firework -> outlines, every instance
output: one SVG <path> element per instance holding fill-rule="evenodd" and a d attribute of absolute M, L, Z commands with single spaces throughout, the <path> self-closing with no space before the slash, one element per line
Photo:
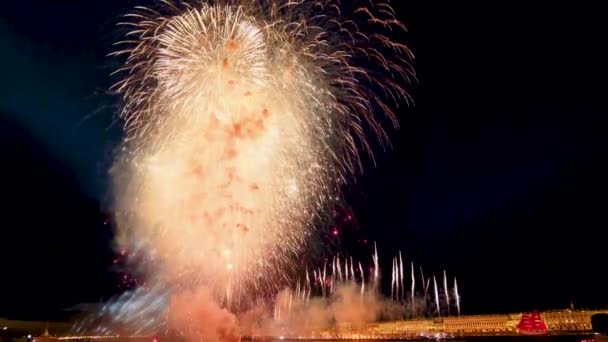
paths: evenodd
<path fill-rule="evenodd" d="M 365 292 L 365 277 L 361 263 L 359 261 L 358 267 L 359 265 L 359 269 L 361 280 L 361 288 L 360 293 L 362 296 Z"/>
<path fill-rule="evenodd" d="M 415 294 L 415 283 L 416 285 L 415 278 L 414 267 L 414 263 L 412 260 L 411 265 L 411 297 L 412 313 L 414 310 L 415 301 L 414 303 Z"/>
<path fill-rule="evenodd" d="M 457 309 L 457 313 L 459 317 L 460 315 L 460 296 L 458 290 L 458 286 L 456 276 L 454 279 L 454 293 Z"/>
<path fill-rule="evenodd" d="M 405 300 L 405 292 L 404 279 L 403 266 L 403 262 L 402 258 L 401 251 L 399 251 L 399 275 L 401 286 L 401 293 L 400 300 L 403 301 Z"/>
<path fill-rule="evenodd" d="M 397 287 L 398 287 L 397 283 L 396 270 L 396 260 L 397 259 L 393 258 L 392 263 L 391 282 L 391 299 L 395 299 Z"/>
<path fill-rule="evenodd" d="M 441 317 L 441 310 L 440 306 L 438 288 L 436 278 L 433 274 L 434 291 L 435 297 L 435 304 L 438 316 Z"/>
<path fill-rule="evenodd" d="M 113 169 L 117 209 L 117 245 L 147 256 L 148 264 L 143 266 L 150 287 L 168 289 L 167 297 L 204 287 L 222 307 L 237 308 L 247 304 L 242 300 L 278 291 L 289 278 L 288 271 L 295 257 L 303 250 L 322 211 L 340 201 L 340 188 L 361 166 L 361 151 L 372 155 L 368 135 L 376 136 L 382 145 L 388 142 L 379 112 L 396 126 L 395 104 L 410 102 L 403 87 L 413 76 L 408 62 L 412 57 L 407 48 L 382 34 L 405 30 L 388 4 L 358 5 L 353 3 L 342 4 L 337 0 L 215 0 L 179 3 L 164 0 L 150 8 L 138 7 L 123 24 L 129 29 L 115 56 L 123 56 L 125 63 L 115 74 L 120 78 L 112 90 L 121 97 L 125 139 L 121 153 Z M 337 267 L 339 279 L 343 279 L 339 257 L 332 264 L 331 280 L 327 283 L 325 265 L 315 273 L 324 291 L 333 291 Z M 377 287 L 379 274 L 378 255 L 375 249 L 373 283 Z M 196 297 L 207 298 L 207 291 Z"/>
<path fill-rule="evenodd" d="M 445 270 L 443 271 L 444 289 L 445 301 L 447 309 L 448 315 L 450 314 L 450 301 L 448 285 L 446 272 Z"/>
<path fill-rule="evenodd" d="M 374 271 L 373 278 L 373 282 L 375 289 L 378 285 L 380 271 L 379 266 L 378 252 L 376 242 L 374 242 L 374 254 L 372 258 L 373 260 L 374 265 L 373 270 Z"/>
<path fill-rule="evenodd" d="M 392 259 L 391 296 L 386 298 L 374 291 L 365 291 L 366 286 L 371 285 L 366 281 L 366 277 L 362 263 L 358 261 L 358 267 L 360 276 L 356 279 L 352 277 L 340 280 L 338 267 L 332 269 L 329 278 L 335 280 L 335 285 L 319 283 L 315 282 L 308 292 L 309 296 L 305 298 L 294 296 L 292 305 L 292 293 L 301 291 L 301 284 L 306 283 L 306 277 L 297 278 L 292 283 L 296 287 L 289 287 L 283 290 L 275 302 L 274 311 L 286 313 L 279 319 L 273 318 L 274 323 L 280 321 L 284 323 L 289 321 L 293 324 L 304 319 L 309 314 L 313 316 L 325 316 L 331 309 L 332 303 L 339 301 L 346 291 L 350 293 L 358 293 L 361 298 L 366 300 L 373 299 L 376 307 L 380 307 L 383 312 L 393 319 L 402 319 L 438 316 L 441 317 L 441 310 L 447 310 L 447 316 L 450 316 L 450 302 L 448 297 L 447 272 L 443 271 L 444 275 L 443 292 L 440 291 L 439 285 L 435 276 L 429 277 L 429 282 L 433 281 L 434 299 L 430 302 L 421 294 L 417 296 L 415 282 L 414 263 L 411 262 L 412 281 L 411 286 L 411 291 L 402 296 L 398 289 L 405 289 L 405 284 L 398 285 L 401 273 L 399 253 Z M 456 301 L 456 305 L 459 314 L 460 307 L 456 279 L 454 279 L 453 297 Z M 367 278 L 371 284 L 374 270 L 371 266 Z M 361 302 L 355 302 L 351 308 L 348 304 L 340 307 L 348 311 Z M 324 292 L 324 286 L 329 286 L 333 291 Z M 411 297 L 411 303 L 407 303 L 405 295 Z M 310 292 L 314 292 L 314 297 L 310 303 Z M 341 260 L 337 254 L 332 260 Z M 298 309 L 292 312 L 290 305 Z"/>

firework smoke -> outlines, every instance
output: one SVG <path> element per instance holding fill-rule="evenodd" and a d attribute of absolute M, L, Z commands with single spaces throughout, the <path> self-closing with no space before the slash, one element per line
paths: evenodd
<path fill-rule="evenodd" d="M 249 310 L 235 315 L 219 305 L 206 287 L 183 291 L 157 286 L 148 290 L 140 288 L 125 293 L 104 305 L 98 313 L 78 323 L 72 331 L 73 335 L 91 334 L 96 335 L 139 335 L 148 333 L 160 327 L 179 332 L 179 334 L 192 340 L 200 340 L 201 336 L 214 340 L 232 340 L 243 334 L 254 336 L 273 336 L 317 338 L 320 331 L 339 331 L 344 325 L 357 329 L 363 328 L 368 323 L 380 320 L 399 320 L 439 315 L 442 309 L 449 309 L 451 303 L 441 301 L 435 278 L 435 303 L 430 302 L 427 296 L 417 295 L 413 261 L 411 265 L 412 270 L 411 293 L 406 293 L 411 299 L 407 302 L 395 295 L 390 298 L 384 298 L 378 288 L 372 287 L 374 267 L 364 268 L 361 262 L 357 262 L 359 271 L 348 278 L 340 278 L 338 274 L 322 274 L 319 267 L 313 271 L 313 277 L 307 272 L 293 281 L 294 287 L 284 289 L 273 299 L 255 301 Z M 453 292 L 458 315 L 460 313 L 460 301 L 455 277 Z M 332 258 L 334 264 L 342 263 L 341 258 L 337 255 Z M 394 269 L 397 258 L 393 258 L 394 276 L 401 272 Z M 344 262 L 356 263 L 352 258 L 344 257 Z M 342 338 L 349 338 L 348 332 L 343 331 L 346 335 L 336 336 Z M 444 293 L 448 286 L 444 281 Z M 339 272 L 336 266 L 332 272 Z M 363 269 L 369 269 L 367 275 Z M 396 282 L 393 276 L 392 285 Z M 375 253 L 370 259 L 377 257 Z"/>
<path fill-rule="evenodd" d="M 380 315 L 384 302 L 380 296 L 372 292 L 361 295 L 358 286 L 354 283 L 336 285 L 332 298 L 317 297 L 308 302 L 300 301 L 294 302 L 289 309 L 289 303 L 291 296 L 291 291 L 287 289 L 279 293 L 276 298 L 275 311 L 285 312 L 281 317 L 267 318 L 260 320 L 256 325 L 246 324 L 249 328 L 245 333 L 254 336 L 309 336 L 310 332 L 328 329 L 340 323 L 348 323 L 360 327 L 367 323 L 375 321 Z"/>
<path fill-rule="evenodd" d="M 246 326 L 245 333 L 254 336 L 283 336 L 287 338 L 303 338 L 314 339 L 319 337 L 318 333 L 339 334 L 330 336 L 347 339 L 352 338 L 348 329 L 365 329 L 366 324 L 380 320 L 399 320 L 426 317 L 441 316 L 441 309 L 449 309 L 451 302 L 441 300 L 441 294 L 449 291 L 446 281 L 441 293 L 435 275 L 433 279 L 435 296 L 433 302 L 429 302 L 429 298 L 416 295 L 415 281 L 412 277 L 411 292 L 406 294 L 412 299 L 406 302 L 396 289 L 400 272 L 399 266 L 401 263 L 398 256 L 392 259 L 393 275 L 391 279 L 392 292 L 390 297 L 383 297 L 381 293 L 373 289 L 365 291 L 366 278 L 360 266 L 360 277 L 352 278 L 340 278 L 338 267 L 334 268 L 335 275 L 330 275 L 330 284 L 320 281 L 313 282 L 306 291 L 314 294 L 313 298 L 308 297 L 304 298 L 298 295 L 302 278 L 295 281 L 295 288 L 285 288 L 275 299 L 272 317 L 259 312 L 254 318 L 249 315 L 240 317 L 240 326 Z M 342 260 L 337 254 L 332 260 L 334 264 L 340 264 Z M 333 292 L 327 293 L 323 289 L 330 286 Z M 455 282 L 453 292 L 457 292 L 457 286 Z M 367 278 L 371 279 L 373 268 Z M 403 283 L 400 288 L 406 288 Z M 344 256 L 345 261 L 350 259 Z M 340 329 L 348 326 L 346 330 Z"/>
<path fill-rule="evenodd" d="M 412 57 L 406 47 L 385 37 L 382 32 L 404 30 L 390 7 L 382 2 L 368 7 L 350 4 L 342 6 L 337 0 L 216 0 L 179 4 L 166 0 L 151 8 L 139 8 L 127 17 L 125 25 L 131 29 L 115 55 L 125 57 L 125 66 L 116 72 L 122 79 L 112 88 L 123 100 L 122 112 L 126 133 L 123 150 L 113 170 L 117 206 L 118 246 L 144 254 L 154 261 L 144 266 L 148 282 L 170 290 L 171 309 L 188 303 L 181 294 L 191 294 L 196 298 L 213 298 L 219 310 L 245 307 L 258 295 L 265 295 L 281 288 L 291 261 L 305 246 L 318 213 L 340 199 L 340 187 L 360 166 L 360 151 L 371 152 L 366 135 L 371 134 L 386 142 L 386 135 L 380 120 L 372 114 L 381 111 L 396 126 L 392 104 L 408 99 L 403 86 L 412 75 L 407 62 Z M 184 326 L 182 321 L 193 321 L 174 309 L 170 313 L 169 322 L 180 331 L 216 340 L 218 333 L 203 332 Z M 376 260 L 374 282 L 379 278 Z M 206 315 L 199 310 L 191 315 Z"/>

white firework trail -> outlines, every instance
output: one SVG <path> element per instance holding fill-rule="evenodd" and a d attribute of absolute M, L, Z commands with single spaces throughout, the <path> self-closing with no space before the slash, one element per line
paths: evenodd
<path fill-rule="evenodd" d="M 392 261 L 391 283 L 391 299 L 395 299 L 396 280 L 396 267 L 395 258 L 393 258 Z"/>
<path fill-rule="evenodd" d="M 404 301 L 405 299 L 405 293 L 404 280 L 403 263 L 401 251 L 399 251 L 399 275 L 401 286 L 401 292 L 400 301 Z"/>
<path fill-rule="evenodd" d="M 344 257 L 344 262 L 345 278 L 345 282 L 349 282 L 351 279 L 349 260 L 349 257 Z"/>
<path fill-rule="evenodd" d="M 445 301 L 447 309 L 448 317 L 450 314 L 450 301 L 448 285 L 446 272 L 444 269 L 443 274 L 444 292 L 445 297 Z"/>
<path fill-rule="evenodd" d="M 88 316 L 73 325 L 70 332 L 73 335 L 101 335 L 130 334 L 145 333 L 153 329 L 164 328 L 166 322 L 162 319 L 162 315 L 168 303 L 169 289 L 158 286 L 147 290 L 142 288 L 138 288 L 131 291 L 127 291 L 105 304 L 93 315 Z"/>
<path fill-rule="evenodd" d="M 374 267 L 374 271 L 373 280 L 374 288 L 377 289 L 379 278 L 379 263 L 377 245 L 375 241 L 374 243 L 374 253 L 373 257 Z"/>
<path fill-rule="evenodd" d="M 345 281 L 348 282 L 349 280 L 350 269 L 349 266 L 348 259 L 346 256 L 344 261 L 345 273 Z"/>
<path fill-rule="evenodd" d="M 350 268 L 351 280 L 354 281 L 355 281 L 355 274 L 354 272 L 353 259 L 351 255 L 350 260 Z"/>
<path fill-rule="evenodd" d="M 359 270 L 361 278 L 361 288 L 360 293 L 362 296 L 365 292 L 365 277 L 362 266 L 361 262 L 358 263 L 359 269 Z"/>
<path fill-rule="evenodd" d="M 395 289 L 394 294 L 395 300 L 398 300 L 399 288 L 399 276 L 398 261 L 397 257 L 394 257 L 393 260 L 393 273 L 394 287 Z"/>
<path fill-rule="evenodd" d="M 424 296 L 425 298 L 427 297 L 427 293 L 426 280 L 424 276 L 424 274 L 422 266 L 420 266 L 420 271 L 422 283 L 422 287 L 424 292 Z"/>
<path fill-rule="evenodd" d="M 436 279 L 435 275 L 433 275 L 434 289 L 435 299 L 435 303 L 437 310 L 437 314 L 440 318 L 441 315 L 441 312 L 439 299 L 438 288 Z"/>
<path fill-rule="evenodd" d="M 430 288 L 431 279 L 429 278 L 427 278 L 426 285 L 425 283 L 424 288 L 425 298 L 427 298 L 428 294 L 429 286 Z"/>
<path fill-rule="evenodd" d="M 335 264 L 338 272 L 338 279 L 341 281 L 339 282 L 343 282 L 343 277 L 342 268 L 340 262 L 339 253 L 336 258 L 333 260 L 335 260 Z"/>
<path fill-rule="evenodd" d="M 306 281 L 308 289 L 308 292 L 305 299 L 308 304 L 308 302 L 309 300 L 312 292 L 313 284 L 312 285 L 309 275 L 308 270 L 307 268 L 306 275 Z M 315 282 L 316 284 L 316 279 Z"/>
<path fill-rule="evenodd" d="M 460 296 L 458 290 L 458 286 L 456 276 L 454 279 L 454 294 L 456 303 L 457 311 L 458 316 L 460 316 Z"/>
<path fill-rule="evenodd" d="M 414 312 L 415 300 L 415 286 L 416 282 L 415 281 L 414 262 L 412 260 L 411 265 L 411 298 L 412 312 Z"/>
<path fill-rule="evenodd" d="M 326 294 L 326 263 L 324 263 L 323 272 L 323 274 L 321 279 L 321 283 L 322 293 L 324 297 Z"/>
<path fill-rule="evenodd" d="M 308 268 L 306 268 L 306 289 L 308 289 L 307 295 L 305 291 L 306 297 L 305 299 L 308 301 L 308 297 L 309 298 L 312 291 L 312 288 L 310 279 L 309 275 Z M 315 277 L 315 283 L 316 281 L 316 275 Z M 313 272 L 314 274 L 314 269 Z"/>
<path fill-rule="evenodd" d="M 332 260 L 332 270 L 331 279 L 332 283 L 336 281 L 337 275 L 337 271 L 336 260 L 335 255 Z"/>

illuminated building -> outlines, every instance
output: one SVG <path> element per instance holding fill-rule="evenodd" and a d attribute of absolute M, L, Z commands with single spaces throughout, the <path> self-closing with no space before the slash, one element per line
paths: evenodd
<path fill-rule="evenodd" d="M 588 331 L 592 330 L 591 321 L 591 316 L 597 313 L 605 313 L 605 311 L 568 310 L 563 310 L 559 311 L 553 311 L 543 312 L 542 316 L 548 327 L 548 331 Z"/>
<path fill-rule="evenodd" d="M 321 338 L 364 339 L 394 339 L 427 336 L 439 336 L 443 335 L 454 336 L 512 335 L 545 333 L 550 332 L 554 334 L 592 332 L 591 315 L 598 313 L 608 313 L 608 311 L 563 310 L 540 313 L 525 313 L 498 315 L 477 315 L 428 319 L 396 321 L 375 323 L 369 324 L 363 329 L 353 329 L 345 323 L 334 330 L 322 332 L 308 337 Z"/>
<path fill-rule="evenodd" d="M 534 327 L 538 322 L 545 322 L 548 334 L 592 333 L 591 316 L 598 313 L 608 313 L 608 310 L 597 311 L 577 310 L 562 310 L 537 313 L 523 313 L 499 315 L 488 315 L 452 316 L 441 318 L 393 321 L 372 323 L 360 328 L 354 327 L 349 324 L 341 324 L 333 329 L 322 331 L 312 331 L 306 335 L 296 336 L 284 335 L 290 339 L 403 339 L 451 336 L 479 336 L 502 335 L 515 335 L 526 334 L 520 329 L 527 325 Z M 35 338 L 41 342 L 63 340 L 71 340 L 92 341 L 96 340 L 113 341 L 133 341 L 144 340 L 149 341 L 150 336 L 129 337 L 95 336 L 67 336 L 57 332 L 62 331 L 67 332 L 69 325 L 65 323 L 53 323 L 10 321 L 0 319 L 1 323 L 12 329 L 18 328 L 24 331 L 43 331 L 47 326 L 52 335 L 66 336 L 59 338 L 55 337 Z M 267 338 L 253 336 L 244 339 L 258 339 L 263 340 Z"/>

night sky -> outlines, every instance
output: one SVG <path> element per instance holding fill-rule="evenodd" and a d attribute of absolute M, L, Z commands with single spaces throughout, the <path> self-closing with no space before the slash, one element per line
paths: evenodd
<path fill-rule="evenodd" d="M 390 269 L 390 257 L 400 248 L 407 259 L 423 265 L 428 273 L 446 271 L 458 277 L 464 313 L 490 313 L 566 307 L 570 305 L 594 308 L 608 306 L 605 262 L 608 219 L 608 107 L 606 100 L 608 75 L 606 46 L 608 26 L 600 6 L 560 5 L 553 2 L 486 4 L 394 0 L 394 6 L 410 32 L 402 37 L 416 55 L 415 66 L 419 81 L 410 90 L 417 105 L 401 109 L 401 129 L 390 134 L 394 146 L 385 152 L 378 148 L 376 168 L 367 160 L 368 167 L 345 192 L 359 226 L 343 227 L 337 239 L 346 234 L 378 241 L 386 269 Z M 97 302 L 117 292 L 116 275 L 110 269 L 113 257 L 108 169 L 122 133 L 115 119 L 117 101 L 106 94 L 114 61 L 106 57 L 118 37 L 114 25 L 119 15 L 145 1 L 22 0 L 5 3 L 0 11 L 0 197 L 0 316 L 47 320 L 62 309 L 80 302 Z"/>

